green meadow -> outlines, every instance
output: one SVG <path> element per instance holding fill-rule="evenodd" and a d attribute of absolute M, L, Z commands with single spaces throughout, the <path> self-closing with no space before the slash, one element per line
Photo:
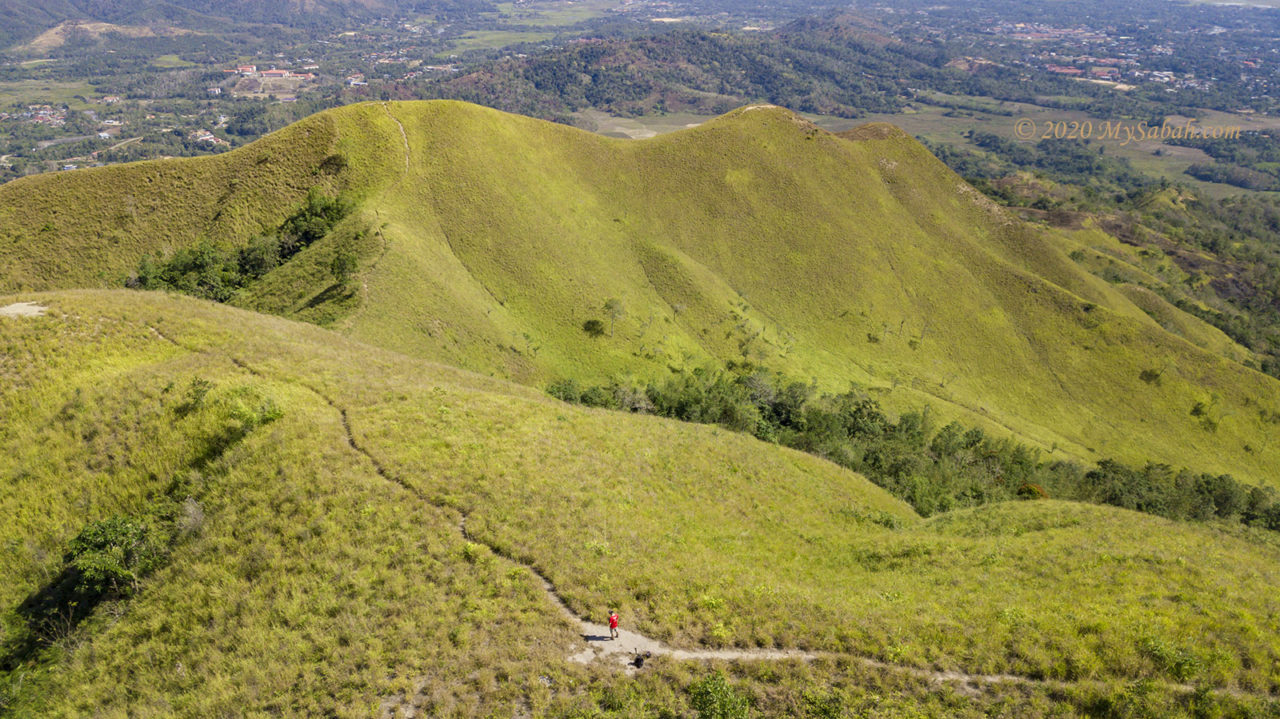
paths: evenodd
<path fill-rule="evenodd" d="M 151 62 L 152 66 L 164 69 L 172 69 L 194 67 L 195 63 L 184 60 L 177 55 L 171 54 L 158 56 Z"/>
<path fill-rule="evenodd" d="M 452 54 L 461 53 L 476 50 L 502 49 L 516 44 L 545 41 L 555 37 L 555 32 L 512 30 L 486 30 L 470 32 L 457 38 L 448 52 L 437 53 L 437 57 L 446 57 Z"/>
<path fill-rule="evenodd" d="M 313 326 L 164 293 L 117 291 L 17 294 L 0 302 L 36 301 L 49 309 L 44 317 L 0 318 L 0 443 L 3 561 L 0 708 L 15 716 L 397 716 L 413 708 L 430 716 L 696 716 L 701 705 L 690 689 L 722 670 L 728 690 L 765 716 L 1264 716 L 1278 709 L 1280 541 L 1275 534 L 1228 525 L 1175 523 L 1117 509 L 1048 501 L 1013 502 L 923 519 L 864 479 L 822 460 L 719 429 L 565 405 L 533 389 L 369 346 Z M 69 542 L 88 525 L 116 515 L 164 528 L 165 557 L 127 596 L 108 597 L 72 625 L 42 624 L 38 642 L 23 644 L 40 597 L 55 596 Z M 570 663 L 583 642 L 547 598 L 534 571 L 549 580 L 575 613 L 593 618 L 616 606 L 630 628 L 678 647 L 800 648 L 820 653 L 813 661 L 682 661 L 660 656 L 632 675 L 615 665 Z"/>
<path fill-rule="evenodd" d="M 526 2 L 517 7 L 513 1 L 496 4 L 502 18 L 509 23 L 515 25 L 546 27 L 561 27 L 587 21 L 605 15 L 607 11 L 617 8 L 621 5 L 613 0 L 545 0 L 538 2 Z"/>
<path fill-rule="evenodd" d="M 95 95 L 94 87 L 85 82 L 63 82 L 44 80 L 17 80 L 6 82 L 0 82 L 0 106 L 25 106 L 35 104 L 66 105 L 74 110 L 82 110 L 91 106 L 81 99 Z"/>

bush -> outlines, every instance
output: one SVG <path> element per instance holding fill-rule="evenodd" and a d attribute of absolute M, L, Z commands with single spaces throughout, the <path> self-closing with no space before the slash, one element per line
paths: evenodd
<path fill-rule="evenodd" d="M 1018 487 L 1017 496 L 1024 499 L 1047 499 L 1049 495 L 1042 487 L 1036 484 L 1027 482 Z"/>
<path fill-rule="evenodd" d="M 576 403 L 580 402 L 582 392 L 580 387 L 576 381 L 572 379 L 563 379 L 547 386 L 546 392 L 551 396 L 566 402 Z"/>
<path fill-rule="evenodd" d="M 141 578 L 160 565 L 165 556 L 165 543 L 149 523 L 138 519 L 117 516 L 87 525 L 70 543 L 66 561 L 78 574 L 77 591 L 85 595 L 127 595 L 135 589 Z"/>
<path fill-rule="evenodd" d="M 1217 516 L 1223 518 L 1235 517 L 1244 511 L 1249 501 L 1249 494 L 1243 486 L 1228 475 L 1213 476 L 1209 475 L 1202 475 L 1196 479 L 1195 493 L 1202 504 L 1211 510 Z"/>
<path fill-rule="evenodd" d="M 179 416 L 185 416 L 202 408 L 209 393 L 214 386 L 212 382 L 200 377 L 194 377 L 190 383 L 185 401 L 175 409 Z"/>
<path fill-rule="evenodd" d="M 617 409 L 613 395 L 608 388 L 600 386 L 594 386 L 588 388 L 581 393 L 580 403 L 588 406 Z"/>
<path fill-rule="evenodd" d="M 690 703 L 700 719 L 739 719 L 749 716 L 749 705 L 747 699 L 739 695 L 728 682 L 723 674 L 719 671 L 691 685 L 689 689 Z"/>
<path fill-rule="evenodd" d="M 330 264 L 330 270 L 337 282 L 343 285 L 348 284 L 358 265 L 358 259 L 354 250 L 347 246 L 343 246 L 337 250 Z"/>

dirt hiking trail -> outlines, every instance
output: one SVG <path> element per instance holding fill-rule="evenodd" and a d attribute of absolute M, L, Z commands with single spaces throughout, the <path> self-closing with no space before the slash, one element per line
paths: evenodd
<path fill-rule="evenodd" d="M 405 173 L 407 174 L 410 169 L 410 159 L 411 151 L 408 136 L 403 124 L 392 112 L 388 104 L 384 102 L 382 106 L 388 116 L 398 127 L 403 141 L 404 149 L 404 157 Z"/>
<path fill-rule="evenodd" d="M 570 661 L 586 664 L 599 659 L 611 660 L 631 664 L 637 654 L 649 656 L 668 656 L 678 660 L 772 660 L 793 659 L 810 660 L 823 655 L 795 650 L 763 649 L 728 650 L 679 649 L 669 647 L 658 641 L 619 627 L 619 639 L 611 641 L 608 627 L 577 616 L 561 601 L 549 584 L 544 581 L 544 588 L 549 599 L 570 619 L 579 625 L 582 638 L 587 644 L 585 649 L 568 657 Z"/>
<path fill-rule="evenodd" d="M 458 527 L 466 541 L 485 545 L 497 555 L 529 571 L 537 578 L 549 602 L 579 628 L 579 633 L 586 645 L 582 650 L 570 654 L 567 659 L 578 663 L 587 664 L 599 659 L 611 660 L 634 667 L 633 660 L 637 654 L 648 656 L 667 656 L 680 660 L 776 660 L 791 659 L 810 660 L 823 656 L 836 656 L 831 654 L 782 649 L 682 649 L 672 648 L 659 641 L 619 627 L 617 640 L 610 639 L 610 630 L 606 624 L 596 623 L 573 612 L 556 591 L 550 581 L 535 568 L 503 553 L 472 535 L 467 529 L 465 516 Z"/>

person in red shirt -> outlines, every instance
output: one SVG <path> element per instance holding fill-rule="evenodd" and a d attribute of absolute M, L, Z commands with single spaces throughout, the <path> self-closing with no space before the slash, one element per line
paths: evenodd
<path fill-rule="evenodd" d="M 611 639 L 617 639 L 619 635 L 618 628 L 619 620 L 619 616 L 615 610 L 611 610 L 609 615 L 608 622 L 610 630 Z"/>

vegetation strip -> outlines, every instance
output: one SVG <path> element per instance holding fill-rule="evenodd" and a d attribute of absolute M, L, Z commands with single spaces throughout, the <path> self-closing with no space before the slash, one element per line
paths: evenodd
<path fill-rule="evenodd" d="M 139 263 L 136 273 L 127 284 L 140 289 L 167 289 L 218 302 L 227 302 L 240 290 L 284 264 L 311 245 L 327 236 L 339 222 L 353 212 L 352 202 L 341 197 L 329 198 L 313 188 L 308 194 L 306 202 L 273 231 L 251 239 L 247 245 L 237 249 L 225 248 L 206 240 L 194 248 L 180 250 L 167 257 L 145 255 Z M 355 270 L 357 260 L 350 248 L 340 248 L 329 268 L 340 283 L 345 284 Z"/>
<path fill-rule="evenodd" d="M 923 516 L 1000 501 L 1055 498 L 1116 506 L 1178 520 L 1228 520 L 1280 532 L 1280 502 L 1274 489 L 1246 485 L 1229 476 L 1190 472 L 1151 462 L 1139 470 L 1112 459 L 1101 459 L 1091 471 L 1070 460 L 1042 461 L 1040 451 L 1014 440 L 989 437 L 981 430 L 952 422 L 936 430 L 928 410 L 904 413 L 894 422 L 877 401 L 857 389 L 836 395 L 818 393 L 814 385 L 796 381 L 749 364 L 731 364 L 727 370 L 705 369 L 676 373 L 664 381 L 641 386 L 623 381 L 583 388 L 571 379 L 550 384 L 548 394 L 567 402 L 719 426 L 813 454 L 860 473 L 909 504 Z M 897 519 L 887 514 L 875 520 L 895 527 Z"/>

